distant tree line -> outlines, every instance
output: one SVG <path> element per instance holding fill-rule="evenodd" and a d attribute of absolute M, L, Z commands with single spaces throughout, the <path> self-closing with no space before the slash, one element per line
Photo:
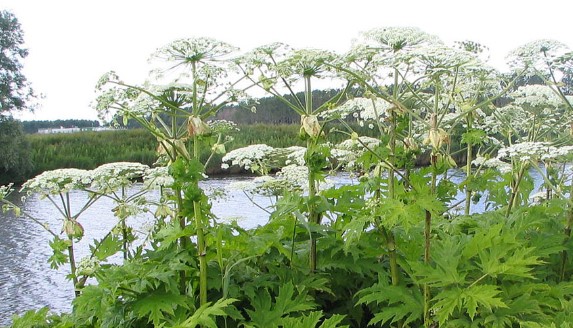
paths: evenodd
<path fill-rule="evenodd" d="M 23 121 L 22 124 L 24 132 L 28 134 L 37 133 L 41 129 L 66 128 L 71 128 L 75 127 L 79 128 L 94 127 L 99 127 L 100 125 L 99 121 L 93 120 L 67 119 L 69 120 L 55 120 L 51 121 L 45 120 Z"/>

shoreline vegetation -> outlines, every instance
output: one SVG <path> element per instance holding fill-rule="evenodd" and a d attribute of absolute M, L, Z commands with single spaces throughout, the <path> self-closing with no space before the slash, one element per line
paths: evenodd
<path fill-rule="evenodd" d="M 64 168 L 93 169 L 103 164 L 117 162 L 138 162 L 152 167 L 157 159 L 158 141 L 145 130 L 141 129 L 123 129 L 95 132 L 80 132 L 60 134 L 30 134 L 25 137 L 30 143 L 32 161 L 35 165 L 33 170 L 26 180 L 46 171 Z M 296 124 L 252 124 L 248 125 L 237 126 L 238 130 L 230 134 L 234 140 L 227 145 L 228 151 L 254 144 L 260 144 L 264 143 L 272 147 L 285 148 L 292 146 L 302 146 L 305 142 L 298 137 L 300 125 Z M 217 175 L 251 173 L 247 170 L 236 166 L 225 170 L 221 168 L 223 154 L 215 156 L 206 170 L 207 175 L 213 174 Z M 211 148 L 206 148 L 201 156 L 209 156 Z M 331 140 L 335 142 L 344 141 L 340 136 Z M 362 129 L 367 133 L 367 129 Z"/>
<path fill-rule="evenodd" d="M 573 98 L 570 86 L 573 75 L 573 50 L 554 40 L 537 40 L 516 49 L 507 56 L 513 73 L 504 75 L 483 62 L 485 46 L 467 40 L 450 46 L 417 28 L 387 27 L 362 33 L 346 55 L 315 49 L 294 49 L 282 43 L 267 44 L 240 55 L 232 45 L 208 38 L 179 39 L 157 50 L 150 61 L 157 68 L 146 82 L 124 81 L 114 72 L 107 73 L 97 82 L 94 107 L 101 119 L 125 125 L 135 121 L 143 130 L 89 133 L 71 136 L 29 136 L 36 161 L 66 166 L 76 157 L 78 165 L 99 165 L 94 170 L 58 169 L 45 171 L 21 185 L 25 195 L 36 195 L 58 208 L 62 226 L 41 225 L 52 237 L 49 264 L 54 268 L 65 266 L 76 292 L 71 313 L 52 314 L 45 308 L 14 317 L 14 326 L 77 327 L 261 327 L 325 328 L 344 327 L 423 328 L 474 327 L 573 327 L 573 168 Z M 221 222 L 211 211 L 211 197 L 199 183 L 222 161 L 221 167 L 236 167 L 258 174 L 254 180 L 233 186 L 246 194 L 268 196 L 268 223 L 246 230 L 235 222 Z M 253 87 L 281 101 L 295 118 L 292 125 L 239 125 L 231 122 L 225 109 L 232 104 L 251 105 L 252 114 L 263 115 L 248 93 Z M 103 196 L 114 201 L 117 224 L 104 238 L 92 242 L 89 256 L 77 260 L 75 250 L 84 235 L 81 214 Z M 153 213 L 154 223 L 137 247 L 133 242 L 137 237 L 126 219 L 143 212 Z M 355 185 L 335 186 L 328 183 L 332 168 L 362 172 Z M 9 185 L 0 187 L 3 209 L 42 223 L 7 199 L 13 188 Z M 329 93 L 325 102 L 316 101 L 314 91 L 318 81 L 345 86 Z M 108 160 L 118 160 L 121 153 L 135 159 L 158 162 L 157 167 L 131 162 L 102 163 Z M 71 206 L 70 192 L 85 193 L 85 204 Z M 466 173 L 458 185 L 449 179 L 454 166 Z M 144 182 L 133 195 L 127 191 L 136 179 Z M 108 263 L 109 256 L 122 255 L 123 264 Z M 540 186 L 533 183 L 532 170 L 544 180 Z M 483 214 L 474 212 L 477 203 L 486 204 Z M 145 198 L 152 190 L 158 198 Z"/>

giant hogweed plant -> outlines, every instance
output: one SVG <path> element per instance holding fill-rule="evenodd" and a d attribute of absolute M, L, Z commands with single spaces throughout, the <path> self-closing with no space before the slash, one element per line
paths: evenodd
<path fill-rule="evenodd" d="M 281 43 L 275 43 L 254 49 L 237 60 L 244 75 L 274 97 L 278 98 L 301 117 L 301 123 L 300 136 L 307 140 L 303 166 L 307 169 L 307 196 L 300 201 L 306 204 L 306 208 L 301 210 L 297 218 L 303 220 L 310 227 L 309 232 L 320 227 L 323 215 L 320 209 L 319 183 L 324 180 L 323 172 L 328 166 L 329 149 L 321 142 L 325 134 L 323 124 L 319 120 L 319 114 L 340 101 L 346 93 L 345 89 L 320 106 L 314 106 L 312 96 L 314 82 L 328 80 L 331 84 L 337 82 L 336 71 L 332 69 L 332 64 L 338 60 L 338 56 L 332 52 L 314 49 L 293 49 Z M 316 233 L 310 233 L 309 258 L 309 270 L 314 273 L 317 269 Z M 303 91 L 300 98 L 296 92 L 302 87 Z M 352 84 L 348 83 L 347 88 Z"/>
<path fill-rule="evenodd" d="M 344 66 L 334 61 L 325 66 L 338 70 L 366 90 L 364 97 L 351 100 L 339 108 L 325 107 L 309 113 L 324 121 L 337 117 L 354 116 L 379 131 L 379 138 L 366 138 L 349 129 L 349 140 L 320 155 L 323 169 L 327 155 L 336 159 L 340 166 L 362 170 L 361 183 L 335 188 L 317 188 L 317 213 L 331 221 L 316 245 L 317 270 L 311 276 L 305 262 L 309 256 L 308 237 L 316 226 L 307 225 L 310 210 L 300 184 L 280 189 L 268 224 L 248 231 L 235 224 L 204 224 L 207 267 L 207 296 L 214 304 L 195 302 L 181 292 L 181 277 L 198 277 L 201 257 L 194 247 L 191 254 L 181 247 L 181 236 L 193 247 L 198 241 L 194 225 L 179 226 L 181 216 L 191 217 L 195 199 L 204 205 L 202 214 L 212 219 L 204 193 L 191 193 L 199 176 L 196 165 L 169 155 L 176 152 L 185 159 L 193 156 L 194 139 L 184 137 L 186 129 L 181 129 L 183 141 L 168 137 L 161 148 L 171 165 L 167 183 L 160 184 L 167 194 L 181 192 L 182 207 L 177 207 L 177 197 L 157 208 L 156 216 L 176 222 L 171 225 L 158 225 L 148 247 L 126 264 L 97 270 L 97 285 L 87 286 L 74 303 L 74 311 L 66 326 L 129 327 L 162 326 L 171 327 L 334 327 L 338 326 L 423 327 L 568 327 L 572 324 L 573 294 L 570 238 L 570 203 L 571 173 L 566 165 L 559 164 L 570 160 L 568 139 L 556 132 L 538 133 L 536 141 L 527 141 L 527 131 L 540 131 L 536 123 L 504 140 L 499 131 L 511 131 L 501 118 L 504 110 L 491 106 L 490 101 L 511 87 L 498 87 L 495 73 L 477 63 L 472 55 L 436 44 L 436 39 L 416 29 L 387 29 L 368 32 L 369 43 L 350 53 Z M 466 199 L 482 190 L 497 205 L 482 214 L 449 212 L 456 187 L 448 180 L 456 134 L 468 158 L 467 177 L 461 187 Z M 510 208 L 511 182 L 521 168 L 517 163 L 526 163 L 544 174 L 546 199 L 537 204 L 528 198 L 530 187 L 522 180 L 515 205 Z M 226 161 L 265 173 L 275 164 L 276 149 L 255 145 L 246 151 L 229 153 Z M 284 78 L 270 70 L 262 78 L 242 66 L 254 82 L 271 89 Z M 311 165 L 308 148 L 280 151 L 279 155 L 299 164 Z M 322 134 L 312 119 L 302 117 L 305 138 Z M 414 168 L 413 159 L 418 152 L 427 152 L 431 157 L 429 168 Z M 522 90 L 514 94 L 513 107 L 523 109 L 532 103 L 518 101 Z M 552 162 L 560 174 L 547 174 L 540 162 Z M 274 185 L 265 178 L 253 190 L 273 190 Z M 204 287 L 201 279 L 190 279 L 189 290 L 196 291 Z M 487 124 L 501 122 L 498 132 L 488 131 Z M 275 63 L 266 61 L 251 67 L 265 67 L 283 62 L 277 59 Z M 488 159 L 499 170 L 484 170 Z M 548 113 L 562 109 L 546 103 Z M 307 168 L 296 178 L 309 178 Z M 45 311 L 36 312 L 37 318 L 46 317 Z M 130 92 L 143 92 L 135 87 Z M 475 171 L 468 166 L 474 161 Z"/>
<path fill-rule="evenodd" d="M 451 136 L 455 128 L 465 129 L 462 140 L 467 145 L 466 155 L 471 164 L 473 146 L 477 145 L 483 132 L 474 129 L 472 125 L 475 113 L 503 93 L 495 71 L 481 63 L 464 42 L 460 50 L 444 46 L 438 39 L 419 30 L 410 28 L 388 28 L 369 31 L 347 56 L 347 64 L 339 69 L 361 83 L 366 92 L 366 99 L 353 100 L 341 107 L 342 117 L 352 113 L 352 108 L 359 111 L 354 117 L 371 119 L 365 123 L 378 130 L 381 136 L 381 147 L 369 149 L 370 158 L 366 167 L 374 165 L 372 185 L 373 198 L 369 200 L 368 212 L 358 216 L 347 227 L 348 236 L 360 236 L 362 227 L 373 225 L 384 237 L 389 258 L 390 280 L 393 287 L 400 288 L 400 277 L 404 276 L 404 267 L 400 269 L 395 235 L 410 230 L 422 222 L 424 234 L 423 258 L 426 266 L 431 264 L 432 219 L 443 215 L 455 191 L 455 187 L 448 180 L 448 169 L 457 165 L 451 155 Z M 420 303 L 424 326 L 431 326 L 434 319 L 430 317 L 432 297 L 429 284 L 420 285 L 424 293 Z M 430 159 L 430 169 L 411 171 L 413 158 L 419 148 L 426 148 Z M 466 183 L 465 211 L 469 214 L 471 191 Z M 412 317 L 397 319 L 399 326 L 416 319 Z M 465 167 L 468 178 L 473 174 L 469 165 Z M 386 183 L 382 184 L 382 170 L 386 170 Z M 383 323 L 393 317 L 379 317 Z M 422 147 L 420 138 L 427 147 Z M 364 297 L 371 302 L 374 298 Z M 348 237 L 352 242 L 356 237 Z M 438 184 L 438 175 L 442 176 Z"/>
<path fill-rule="evenodd" d="M 177 222 L 180 230 L 185 232 L 179 239 L 179 251 L 189 251 L 192 236 L 196 238 L 194 245 L 199 264 L 199 300 L 202 305 L 207 304 L 207 259 L 209 251 L 206 247 L 206 234 L 208 230 L 210 217 L 208 200 L 199 186 L 199 181 L 203 178 L 205 165 L 213 156 L 202 162 L 200 156 L 200 148 L 209 146 L 213 153 L 225 153 L 223 133 L 214 133 L 206 122 L 223 106 L 241 100 L 245 95 L 241 83 L 246 77 L 235 73 L 236 69 L 230 57 L 237 49 L 223 42 L 205 38 L 179 40 L 157 50 L 152 59 L 159 62 L 159 68 L 152 72 L 151 80 L 139 85 L 125 83 L 112 73 L 105 75 L 98 84 L 99 94 L 96 107 L 102 118 L 111 115 L 135 120 L 156 137 L 158 141 L 158 150 L 167 164 L 174 179 L 172 200 L 175 210 L 172 219 Z M 190 277 L 186 276 L 185 270 L 181 270 L 180 285 L 181 294 L 191 293 Z"/>
<path fill-rule="evenodd" d="M 36 194 L 42 200 L 46 200 L 54 206 L 61 215 L 62 225 L 59 231 L 41 218 L 37 218 L 26 211 L 22 210 L 6 198 L 12 188 L 4 188 L 0 201 L 4 204 L 3 208 L 14 212 L 17 218 L 22 216 L 39 224 L 52 235 L 53 239 L 49 244 L 54 254 L 47 260 L 54 270 L 66 263 L 70 264 L 68 278 L 72 280 L 77 297 L 80 293 L 88 278 L 93 276 L 98 267 L 117 252 L 121 252 L 125 260 L 132 249 L 131 243 L 137 238 L 132 229 L 127 225 L 127 219 L 147 210 L 145 195 L 150 189 L 143 188 L 130 195 L 127 191 L 135 180 L 143 177 L 148 169 L 146 165 L 138 163 L 109 163 L 90 171 L 75 169 L 64 169 L 47 171 L 25 182 L 20 189 L 24 199 Z M 114 209 L 114 214 L 118 219 L 118 223 L 100 240 L 94 240 L 94 244 L 90 246 L 89 255 L 78 261 L 76 254 L 76 245 L 83 239 L 85 231 L 80 221 L 80 216 L 102 197 L 109 197 L 118 205 Z M 72 204 L 70 194 L 72 192 L 85 194 L 85 200 L 84 204 Z"/>

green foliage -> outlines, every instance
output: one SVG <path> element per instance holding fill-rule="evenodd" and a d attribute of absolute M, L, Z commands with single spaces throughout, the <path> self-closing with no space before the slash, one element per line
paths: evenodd
<path fill-rule="evenodd" d="M 0 13 L 0 119 L 4 119 L 7 114 L 12 111 L 25 109 L 29 101 L 35 97 L 29 83 L 21 71 L 23 67 L 21 61 L 28 55 L 28 51 L 22 47 L 24 43 L 23 31 L 20 24 L 15 16 L 10 11 L 2 10 Z"/>
<path fill-rule="evenodd" d="M 120 131 L 85 132 L 69 134 L 34 134 L 27 137 L 31 145 L 32 153 L 32 161 L 35 165 L 34 173 L 38 174 L 44 171 L 65 168 L 93 169 L 102 164 L 114 162 L 139 162 L 144 164 L 151 165 L 156 161 L 157 156 L 155 151 L 157 146 L 156 141 L 153 137 L 141 130 L 124 130 Z"/>
<path fill-rule="evenodd" d="M 0 153 L 0 186 L 12 182 L 19 183 L 25 181 L 30 175 L 33 169 L 33 159 L 31 155 L 31 148 L 30 144 L 23 133 L 21 123 L 11 118 L 2 118 L 0 113 L 0 149 L 3 149 Z"/>
<path fill-rule="evenodd" d="M 192 84 L 162 88 L 156 93 L 126 84 L 109 76 L 100 84 L 113 84 L 99 96 L 102 113 L 118 108 L 123 119 L 133 118 L 148 130 L 149 136 L 138 130 L 68 136 L 32 136 L 36 156 L 63 160 L 72 152 L 82 166 L 113 158 L 113 146 L 128 154 L 127 140 L 153 154 L 159 139 L 167 156 L 164 161 L 174 182 L 162 188 L 162 205 L 173 207 L 158 219 L 148 242 L 120 265 L 103 264 L 94 269 L 95 284 L 84 287 L 73 303 L 73 312 L 56 319 L 80 327 L 370 327 L 570 327 L 573 323 L 573 238 L 573 188 L 569 168 L 560 158 L 570 156 L 571 148 L 554 146 L 573 142 L 563 131 L 541 132 L 535 124 L 512 135 L 514 126 L 506 126 L 494 135 L 488 134 L 478 110 L 496 112 L 492 100 L 503 95 L 498 86 L 507 84 L 481 67 L 473 56 L 481 47 L 471 42 L 461 44 L 469 54 L 433 47 L 419 59 L 416 51 L 400 57 L 399 53 L 436 43 L 434 38 L 418 30 L 388 28 L 365 34 L 376 46 L 356 47 L 361 51 L 324 68 L 324 52 L 301 52 L 281 61 L 271 56 L 281 45 L 260 49 L 270 62 L 255 61 L 262 74 L 261 80 L 248 75 L 247 79 L 275 93 L 276 99 L 302 118 L 302 126 L 244 125 L 227 149 L 263 142 L 275 147 L 305 145 L 306 189 L 282 189 L 274 194 L 267 223 L 247 231 L 236 223 L 223 223 L 210 212 L 210 201 L 198 183 L 211 168 L 205 167 L 212 150 L 222 146 L 203 120 L 237 99 L 234 92 L 221 104 L 211 103 L 210 87 L 219 86 L 206 77 L 224 77 L 220 60 L 204 71 L 196 67 L 232 50 L 189 55 L 178 47 L 212 44 L 210 40 L 181 41 L 162 54 L 182 60 L 181 66 L 191 66 Z M 357 184 L 324 189 L 320 183 L 327 182 L 329 164 L 337 152 L 329 146 L 341 139 L 359 140 L 358 130 L 341 118 L 339 125 L 322 116 L 338 98 L 321 107 L 314 106 L 309 76 L 318 77 L 320 68 L 325 75 L 336 68 L 364 91 L 362 100 L 374 107 L 355 114 L 362 124 L 372 125 L 375 144 L 353 157 L 361 174 Z M 101 260 L 120 249 L 120 240 L 111 235 L 95 242 L 91 250 Z M 15 323 L 50 327 L 48 311 L 44 308 L 15 319 Z M 305 93 L 280 96 L 273 83 L 286 82 L 305 79 Z M 55 251 L 49 262 L 55 267 L 65 262 L 69 241 L 56 238 L 49 244 Z M 459 186 L 451 180 L 457 150 L 467 155 L 466 175 Z M 549 91 L 568 110 L 573 109 L 557 82 L 548 80 Z M 495 146 L 508 143 L 495 162 L 470 166 L 476 152 L 485 155 L 477 162 L 486 163 L 486 157 L 495 157 Z M 485 199 L 484 213 L 472 213 L 470 203 L 480 197 Z M 544 176 L 544 184 L 536 190 L 531 168 Z M 427 167 L 415 167 L 421 153 L 427 156 Z M 531 200 L 531 192 L 543 191 L 542 200 Z M 558 135 L 559 139 L 551 144 L 538 141 Z M 496 143 L 489 142 L 505 132 L 507 136 Z M 547 149 L 557 149 L 566 155 L 548 153 Z M 464 215 L 455 208 L 465 202 Z M 253 68 L 245 64 L 244 73 Z"/>

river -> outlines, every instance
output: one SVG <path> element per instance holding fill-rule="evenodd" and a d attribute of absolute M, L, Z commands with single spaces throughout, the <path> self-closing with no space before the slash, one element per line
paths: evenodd
<path fill-rule="evenodd" d="M 0 213 L 0 326 L 9 325 L 13 313 L 21 313 L 29 309 L 38 309 L 47 305 L 53 312 L 69 312 L 74 294 L 71 282 L 66 279 L 67 264 L 56 270 L 51 269 L 47 261 L 52 252 L 48 244 L 52 237 L 43 228 L 29 219 L 18 217 Z M 256 206 L 240 191 L 228 191 L 226 197 L 213 200 L 212 212 L 220 219 L 237 219 L 240 225 L 246 228 L 251 228 L 266 222 L 269 216 L 265 211 Z M 88 254 L 88 245 L 95 239 L 101 238 L 118 222 L 110 210 L 115 206 L 109 198 L 101 198 L 81 215 L 78 221 L 84 226 L 86 236 L 77 244 L 76 255 L 77 260 Z M 36 196 L 31 196 L 22 204 L 17 197 L 13 197 L 14 202 L 21 206 L 22 210 L 54 227 L 61 225 L 60 215 L 56 208 L 46 199 L 41 200 Z M 202 187 L 207 191 L 219 188 L 225 189 L 230 183 L 252 179 L 252 177 L 237 177 L 211 178 L 202 183 Z M 134 227 L 141 227 L 152 220 L 148 214 L 128 219 L 128 224 Z M 346 174 L 340 174 L 333 178 L 335 186 L 356 182 Z M 80 192 L 71 192 L 72 204 L 83 204 L 86 200 L 85 194 Z M 268 197 L 256 196 L 254 200 L 262 207 L 267 207 L 272 203 Z M 464 175 L 458 171 L 453 177 L 454 182 L 460 182 Z M 116 261 L 121 261 L 119 254 Z M 135 190 L 141 187 L 136 185 Z"/>

